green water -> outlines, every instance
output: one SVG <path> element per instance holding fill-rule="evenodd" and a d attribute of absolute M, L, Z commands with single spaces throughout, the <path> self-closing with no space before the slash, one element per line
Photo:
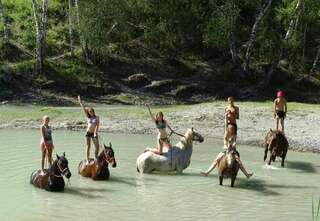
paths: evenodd
<path fill-rule="evenodd" d="M 145 146 L 152 146 L 155 142 L 155 136 L 139 135 L 101 134 L 105 141 L 112 140 L 118 165 L 115 169 L 111 168 L 111 180 L 97 182 L 78 176 L 77 171 L 77 164 L 83 158 L 85 153 L 83 132 L 59 131 L 54 131 L 55 152 L 61 153 L 65 151 L 72 174 L 71 185 L 66 186 L 65 193 L 51 193 L 36 188 L 29 184 L 29 177 L 31 172 L 39 167 L 39 130 L 1 130 L 0 132 L 0 221 L 15 220 L 32 221 L 41 220 L 171 220 L 311 220 L 312 198 L 319 199 L 320 195 L 319 175 L 320 169 L 319 155 L 314 154 L 289 152 L 285 168 L 280 168 L 280 162 L 276 162 L 273 167 L 266 167 L 262 160 L 264 151 L 260 148 L 243 146 L 238 147 L 242 160 L 247 168 L 254 173 L 253 179 L 247 180 L 240 171 L 234 188 L 229 188 L 230 180 L 225 180 L 224 186 L 218 186 L 218 178 L 215 171 L 208 177 L 199 176 L 200 171 L 207 168 L 215 156 L 221 148 L 217 141 L 207 140 L 202 144 L 195 145 L 190 167 L 184 171 L 184 175 L 141 175 L 136 172 L 135 161 Z"/>

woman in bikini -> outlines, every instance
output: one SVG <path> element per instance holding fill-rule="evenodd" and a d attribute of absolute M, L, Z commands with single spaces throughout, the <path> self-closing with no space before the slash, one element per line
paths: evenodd
<path fill-rule="evenodd" d="M 46 155 L 47 152 L 49 154 L 47 154 L 49 165 L 50 167 L 52 164 L 52 152 L 54 147 L 52 137 L 52 132 L 50 127 L 49 124 L 50 119 L 49 118 L 47 115 L 45 115 L 42 120 L 42 124 L 40 127 L 40 132 L 41 138 L 40 142 L 41 158 L 41 174 L 42 176 L 45 175 L 44 166 L 45 159 Z"/>
<path fill-rule="evenodd" d="M 85 108 L 81 101 L 80 95 L 79 97 L 78 95 L 78 100 L 80 105 L 82 108 L 85 115 L 87 119 L 87 128 L 85 136 L 86 144 L 86 163 L 89 164 L 90 160 L 90 154 L 91 140 L 93 141 L 95 148 L 95 153 L 94 151 L 95 156 L 94 160 L 96 160 L 99 152 L 99 146 L 98 133 L 100 121 L 99 122 L 99 117 L 95 115 L 95 112 L 93 108 L 91 107 Z"/>
<path fill-rule="evenodd" d="M 158 112 L 155 117 L 151 111 L 149 104 L 145 104 L 146 108 L 147 107 L 152 120 L 155 124 L 157 129 L 158 129 L 157 144 L 157 148 L 149 149 L 151 148 L 146 148 L 145 151 L 150 151 L 154 153 L 159 154 L 161 155 L 163 152 L 163 148 L 165 147 L 169 149 L 171 148 L 171 146 L 166 129 L 168 128 L 171 132 L 174 132 L 168 124 L 168 122 L 162 117 L 164 117 L 162 112 Z"/>
<path fill-rule="evenodd" d="M 225 118 L 225 128 L 224 139 L 224 143 L 225 147 L 227 146 L 229 138 L 234 135 L 236 140 L 237 132 L 237 121 L 239 118 L 239 109 L 238 107 L 234 105 L 234 98 L 232 97 L 228 97 L 228 105 L 225 109 L 224 120 Z M 234 127 L 233 135 L 228 129 L 229 124 L 230 125 Z"/>

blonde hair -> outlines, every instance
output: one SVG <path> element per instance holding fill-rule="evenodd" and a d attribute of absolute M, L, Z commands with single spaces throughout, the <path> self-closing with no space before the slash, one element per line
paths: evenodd
<path fill-rule="evenodd" d="M 161 120 L 159 119 L 161 116 L 162 120 L 163 121 L 164 121 L 163 116 L 164 118 L 163 111 L 162 113 L 161 111 L 157 113 L 156 116 L 156 122 L 159 122 Z"/>
<path fill-rule="evenodd" d="M 44 115 L 42 119 L 43 124 L 47 118 L 49 121 L 50 119 L 48 115 Z"/>
<path fill-rule="evenodd" d="M 86 109 L 86 114 L 88 118 L 97 116 L 95 114 L 94 108 L 93 107 L 89 107 L 87 108 Z M 89 113 L 92 112 L 92 115 Z"/>

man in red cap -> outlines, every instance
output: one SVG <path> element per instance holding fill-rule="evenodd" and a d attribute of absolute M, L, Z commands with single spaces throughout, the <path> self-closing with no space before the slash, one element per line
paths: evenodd
<path fill-rule="evenodd" d="M 284 92 L 280 90 L 276 93 L 277 97 L 274 101 L 273 106 L 274 113 L 274 117 L 276 120 L 276 129 L 279 130 L 283 133 L 284 133 L 284 120 L 286 116 L 287 110 L 287 102 L 285 98 L 284 97 Z M 280 128 L 279 126 L 280 124 Z"/>

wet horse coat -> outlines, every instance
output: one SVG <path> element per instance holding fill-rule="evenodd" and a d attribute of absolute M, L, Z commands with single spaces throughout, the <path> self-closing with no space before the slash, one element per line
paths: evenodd
<path fill-rule="evenodd" d="M 165 151 L 162 155 L 156 154 L 150 151 L 141 154 L 137 159 L 136 163 L 138 172 L 145 173 L 151 173 L 154 171 L 165 172 L 176 171 L 177 174 L 180 174 L 185 169 L 189 166 L 193 148 L 193 141 L 203 142 L 203 137 L 192 129 L 188 129 L 183 138 L 182 137 L 180 142 L 173 146 L 166 152 Z"/>
<path fill-rule="evenodd" d="M 64 153 L 62 157 L 57 155 L 57 159 L 53 162 L 52 166 L 47 170 L 45 170 L 45 175 L 41 176 L 41 170 L 35 170 L 31 175 L 30 179 L 30 183 L 39 188 L 54 192 L 61 191 L 63 191 L 65 186 L 65 181 L 64 183 L 63 175 L 67 177 L 69 179 L 71 176 L 71 172 L 69 171 L 67 158 L 66 160 L 65 155 Z"/>
<path fill-rule="evenodd" d="M 239 158 L 239 153 L 234 150 L 230 150 L 232 151 L 227 151 L 225 155 L 221 158 L 217 165 L 218 172 L 219 176 L 219 184 L 222 185 L 223 183 L 223 179 L 226 178 L 231 178 L 231 187 L 235 186 L 234 185 L 235 180 L 239 170 L 239 166 L 237 161 L 236 160 L 236 156 L 237 154 Z"/>
<path fill-rule="evenodd" d="M 284 166 L 284 160 L 285 160 L 289 145 L 287 140 L 284 134 L 280 131 L 276 130 L 269 130 L 265 138 L 265 144 L 264 161 L 265 161 L 267 157 L 268 149 L 270 152 L 270 157 L 268 163 L 269 166 L 271 163 L 271 161 L 275 161 L 275 160 L 277 156 L 282 158 L 281 165 L 283 168 Z"/>
<path fill-rule="evenodd" d="M 112 148 L 112 144 L 110 142 L 109 146 L 104 145 L 104 149 L 99 155 L 96 161 L 92 159 L 91 159 L 89 164 L 85 164 L 85 161 L 81 161 L 79 164 L 78 169 L 79 174 L 80 174 L 85 177 L 90 177 L 94 180 L 105 180 L 109 179 L 110 173 L 108 167 L 109 163 L 110 165 L 111 163 L 112 167 L 116 167 L 116 161 L 114 156 L 114 152 Z"/>

